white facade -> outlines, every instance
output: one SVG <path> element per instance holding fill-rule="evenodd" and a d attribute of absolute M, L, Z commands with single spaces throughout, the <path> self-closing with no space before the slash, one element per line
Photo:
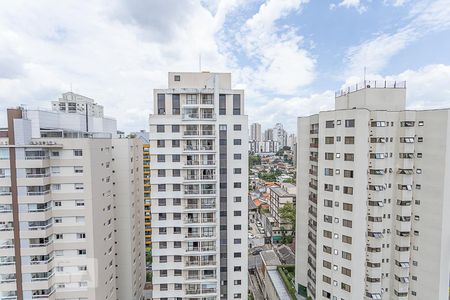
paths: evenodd
<path fill-rule="evenodd" d="M 67 92 L 62 94 L 62 97 L 57 100 L 59 101 L 52 101 L 52 110 L 58 112 L 81 114 L 85 115 L 98 117 L 100 118 L 104 117 L 103 112 L 103 106 L 100 105 L 94 102 L 94 100 L 85 96 L 73 93 L 74 92 Z"/>
<path fill-rule="evenodd" d="M 261 124 L 257 123 L 252 123 L 250 127 L 250 140 L 252 141 L 256 141 L 260 142 L 262 140 L 261 131 Z"/>
<path fill-rule="evenodd" d="M 32 128 L 48 122 L 44 119 L 27 118 L 28 111 L 15 109 L 8 112 L 9 128 L 0 132 L 0 240 L 2 244 L 0 251 L 0 299 L 141 299 L 145 280 L 145 258 L 143 232 L 143 199 L 137 191 L 142 190 L 142 163 L 142 145 L 136 145 L 134 140 L 114 140 L 108 132 L 94 133 L 79 132 L 69 126 L 50 129 L 45 127 L 37 134 L 33 133 Z M 123 163 L 130 168 L 123 168 Z"/>
<path fill-rule="evenodd" d="M 448 109 L 419 111 L 405 111 L 405 83 L 377 83 L 376 88 L 373 82 L 336 94 L 336 110 L 321 112 L 317 115 L 298 119 L 298 127 L 296 263 L 296 282 L 298 290 L 302 296 L 306 293 L 316 299 L 448 299 L 450 237 L 449 233 L 450 193 L 450 114 Z"/>
<path fill-rule="evenodd" d="M 231 73 L 169 73 L 169 89 L 158 89 L 154 91 L 154 114 L 150 116 L 151 190 L 152 208 L 153 299 L 247 299 L 248 286 L 247 281 L 247 225 L 248 213 L 247 209 L 248 175 L 248 127 L 247 118 L 244 114 L 244 91 L 231 89 Z"/>
<path fill-rule="evenodd" d="M 284 129 L 282 124 L 281 123 L 277 123 L 273 129 L 273 140 L 278 141 L 282 149 L 285 146 L 287 146 L 287 133 Z"/>
<path fill-rule="evenodd" d="M 262 142 L 254 141 L 249 141 L 249 151 L 255 153 L 266 154 L 275 153 L 281 149 L 281 144 L 277 141 L 273 141 L 269 140 L 267 141 L 260 141 Z"/>

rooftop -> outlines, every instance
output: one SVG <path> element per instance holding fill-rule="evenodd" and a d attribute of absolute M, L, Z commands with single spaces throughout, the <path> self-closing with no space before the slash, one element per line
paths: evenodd
<path fill-rule="evenodd" d="M 274 250 L 265 250 L 267 251 L 262 251 L 260 254 L 265 266 L 276 266 L 281 265 L 281 262 L 278 257 Z"/>
<path fill-rule="evenodd" d="M 389 81 L 365 80 L 365 81 L 352 85 L 351 85 L 346 88 L 339 90 L 335 92 L 335 97 L 339 97 L 364 89 L 374 89 L 372 88 L 381 89 L 385 89 L 389 88 L 394 89 L 405 89 L 406 87 L 406 81 Z"/>

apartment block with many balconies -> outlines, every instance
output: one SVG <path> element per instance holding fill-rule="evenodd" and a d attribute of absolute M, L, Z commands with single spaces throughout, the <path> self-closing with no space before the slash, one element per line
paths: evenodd
<path fill-rule="evenodd" d="M 115 139 L 115 130 L 99 132 L 83 131 L 82 123 L 88 120 L 81 114 L 32 110 L 8 109 L 8 128 L 0 130 L 0 277 L 0 299 L 141 299 L 145 280 L 145 270 L 142 167 L 142 143 L 135 139 Z M 115 121 L 109 120 L 108 128 L 115 129 Z"/>
<path fill-rule="evenodd" d="M 406 82 L 367 82 L 336 93 L 336 109 L 298 119 L 298 139 L 296 259 L 296 282 L 300 295 L 321 299 L 448 299 L 450 237 L 449 233 L 450 193 L 450 109 L 423 110 L 419 111 L 405 109 Z"/>
<path fill-rule="evenodd" d="M 204 300 L 223 299 L 247 299 L 247 233 L 248 151 L 248 122 L 244 112 L 244 91 L 231 89 L 231 74 L 202 72 L 203 73 L 169 73 L 169 85 L 167 89 L 154 90 L 154 113 L 150 117 L 150 134 L 152 219 L 153 295 L 154 299 L 200 299 Z"/>

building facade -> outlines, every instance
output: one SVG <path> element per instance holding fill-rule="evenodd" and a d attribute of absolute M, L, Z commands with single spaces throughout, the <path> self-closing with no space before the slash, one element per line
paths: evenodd
<path fill-rule="evenodd" d="M 402 82 L 367 82 L 336 93 L 336 110 L 321 112 L 317 115 L 298 119 L 298 127 L 296 263 L 296 283 L 300 294 L 322 299 L 448 299 L 449 265 L 449 220 L 446 216 L 450 213 L 449 189 L 450 161 L 450 113 L 448 109 L 416 111 L 405 110 L 406 83 Z"/>
<path fill-rule="evenodd" d="M 141 299 L 145 278 L 145 257 L 143 245 L 142 191 L 142 157 L 139 153 L 142 145 L 136 145 L 134 140 L 121 140 L 113 138 L 114 132 L 94 132 L 78 131 L 78 127 L 70 129 L 71 125 L 59 126 L 67 113 L 39 111 L 29 111 L 20 108 L 8 110 L 8 128 L 0 130 L 0 238 L 2 245 L 0 249 L 0 299 Z"/>
<path fill-rule="evenodd" d="M 247 299 L 247 233 L 248 151 L 248 122 L 244 112 L 244 91 L 231 89 L 231 73 L 201 73 L 169 73 L 169 85 L 167 89 L 158 89 L 154 91 L 154 113 L 150 117 L 150 134 L 152 221 L 153 237 L 153 299 Z"/>

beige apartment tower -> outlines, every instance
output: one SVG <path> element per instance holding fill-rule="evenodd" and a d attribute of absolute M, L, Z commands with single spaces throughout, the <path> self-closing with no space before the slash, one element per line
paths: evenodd
<path fill-rule="evenodd" d="M 335 110 L 321 112 L 316 115 L 298 118 L 297 193 L 296 283 L 300 296 L 310 296 L 314 299 L 432 299 L 447 300 L 449 294 L 448 290 L 450 257 L 450 222 L 450 110 L 446 109 L 416 111 L 405 109 L 406 82 L 371 82 L 367 82 L 336 93 Z"/>
<path fill-rule="evenodd" d="M 141 299 L 145 280 L 144 224 L 143 215 L 142 144 L 136 139 L 116 139 L 115 121 L 110 119 L 105 121 L 102 116 L 91 116 L 88 120 L 84 114 L 19 109 L 8 109 L 8 127 L 0 131 L 0 299 L 49 299 L 54 300 Z M 99 128 L 106 124 L 112 130 L 100 132 L 84 131 L 84 123 L 90 120 L 93 124 L 91 128 Z"/>

